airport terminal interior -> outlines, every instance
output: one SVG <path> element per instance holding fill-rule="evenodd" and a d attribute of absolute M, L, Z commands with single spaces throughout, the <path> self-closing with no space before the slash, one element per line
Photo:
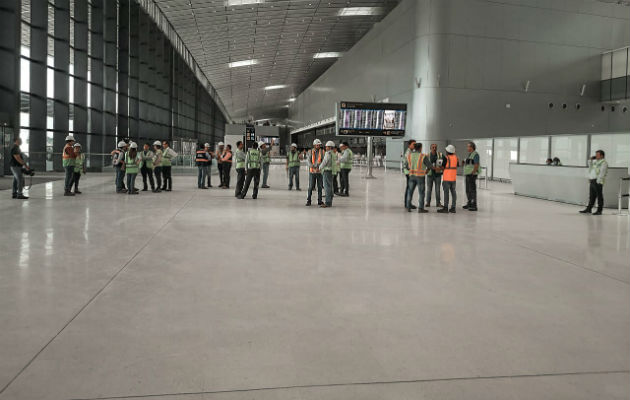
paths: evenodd
<path fill-rule="evenodd" d="M 0 400 L 157 399 L 171 400 L 392 399 L 628 400 L 630 389 L 630 0 L 1 0 L 0 15 Z"/>

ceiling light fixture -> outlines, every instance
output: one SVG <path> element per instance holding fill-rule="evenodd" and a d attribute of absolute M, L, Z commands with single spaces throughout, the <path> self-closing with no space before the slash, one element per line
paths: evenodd
<path fill-rule="evenodd" d="M 294 97 L 292 97 L 288 99 L 289 102 L 293 102 L 297 99 Z"/>
<path fill-rule="evenodd" d="M 264 3 L 264 0 L 226 0 L 225 3 L 226 6 L 238 6 L 252 4 L 257 4 Z"/>
<path fill-rule="evenodd" d="M 378 15 L 382 13 L 382 7 L 348 7 L 340 9 L 338 16 L 365 16 Z"/>
<path fill-rule="evenodd" d="M 254 59 L 250 59 L 252 60 L 247 60 L 231 62 L 228 65 L 229 68 L 233 68 L 245 66 L 249 66 L 258 64 L 258 60 Z"/>
<path fill-rule="evenodd" d="M 270 85 L 272 86 L 267 86 L 263 89 L 266 90 L 271 90 L 282 89 L 287 87 L 287 85 Z"/>
<path fill-rule="evenodd" d="M 342 54 L 339 52 L 321 52 L 313 54 L 315 55 L 312 57 L 318 59 L 331 58 L 337 58 L 341 57 Z"/>

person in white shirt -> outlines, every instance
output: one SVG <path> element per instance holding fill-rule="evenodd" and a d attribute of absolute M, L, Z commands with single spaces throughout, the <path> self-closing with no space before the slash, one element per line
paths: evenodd
<path fill-rule="evenodd" d="M 588 172 L 589 184 L 589 202 L 586 208 L 579 213 L 591 213 L 596 200 L 597 198 L 597 210 L 591 215 L 602 215 L 604 201 L 603 196 L 603 188 L 608 169 L 608 164 L 605 158 L 605 152 L 602 150 L 597 150 L 594 157 L 588 160 L 588 164 L 589 168 Z"/>

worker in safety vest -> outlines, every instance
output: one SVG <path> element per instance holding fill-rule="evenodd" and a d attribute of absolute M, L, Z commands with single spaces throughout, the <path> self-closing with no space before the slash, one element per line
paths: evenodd
<path fill-rule="evenodd" d="M 418 202 L 418 213 L 427 213 L 428 211 L 424 208 L 425 192 L 425 178 L 426 174 L 431 168 L 431 164 L 428 156 L 422 153 L 422 143 L 416 143 L 414 149 L 408 153 L 406 157 L 403 161 L 403 169 L 405 174 L 408 178 L 407 190 L 408 192 L 406 198 L 407 201 L 406 208 L 408 212 L 412 211 L 412 205 L 413 193 L 417 186 L 419 195 Z"/>
<path fill-rule="evenodd" d="M 155 155 L 155 153 L 151 150 L 151 146 L 148 142 L 143 145 L 143 150 L 140 155 L 142 160 L 142 165 L 140 170 L 142 175 L 143 181 L 143 187 L 142 191 L 148 191 L 148 185 L 147 181 L 149 182 L 152 192 L 155 192 L 155 185 L 153 175 L 153 171 L 154 167 L 153 162 Z"/>
<path fill-rule="evenodd" d="M 195 161 L 198 168 L 198 189 L 207 189 L 207 186 L 205 186 L 206 176 L 208 172 L 208 165 L 210 161 L 210 157 L 203 143 L 199 143 L 196 152 L 196 156 Z"/>
<path fill-rule="evenodd" d="M 597 210 L 592 215 L 602 215 L 603 205 L 604 205 L 603 188 L 608 170 L 608 164 L 605 158 L 605 152 L 602 150 L 597 150 L 594 157 L 588 160 L 589 193 L 589 202 L 586 208 L 579 213 L 591 213 L 592 209 L 595 204 L 595 200 L 597 199 Z"/>
<path fill-rule="evenodd" d="M 131 142 L 129 146 L 129 150 L 125 153 L 125 166 L 124 166 L 126 175 L 128 192 L 126 193 L 129 195 L 137 195 L 138 191 L 135 188 L 135 180 L 139 171 L 139 167 L 142 161 L 141 157 L 137 150 L 137 145 L 135 142 Z"/>
<path fill-rule="evenodd" d="M 343 142 L 340 147 L 341 149 L 341 154 L 338 158 L 340 170 L 339 172 L 340 178 L 340 191 L 339 196 L 345 197 L 349 196 L 349 174 L 352 169 L 353 159 L 353 153 L 349 147 L 348 142 Z"/>
<path fill-rule="evenodd" d="M 231 146 L 229 143 L 226 147 L 221 157 L 222 165 L 223 180 L 223 184 L 222 189 L 228 189 L 230 184 L 230 175 L 232 164 L 232 158 L 233 156 Z"/>
<path fill-rule="evenodd" d="M 297 144 L 293 143 L 290 150 L 287 155 L 286 168 L 288 172 L 289 177 L 288 190 L 292 190 L 294 178 L 295 178 L 295 182 L 296 190 L 300 191 L 299 177 L 300 163 L 302 158 L 300 154 L 297 150 Z"/>
<path fill-rule="evenodd" d="M 319 168 L 322 172 L 323 184 L 325 192 L 325 203 L 319 206 L 322 208 L 332 207 L 332 203 L 334 195 L 333 179 L 334 163 L 335 157 L 333 151 L 335 147 L 335 143 L 332 141 L 327 141 L 325 148 L 325 153 L 323 158 L 320 164 Z"/>
<path fill-rule="evenodd" d="M 456 213 L 456 183 L 458 160 L 457 156 L 455 154 L 456 148 L 452 145 L 448 145 L 446 148 L 446 162 L 443 168 L 443 173 L 442 184 L 444 192 L 444 207 L 437 211 L 439 213 L 449 213 L 447 212 Z M 452 198 L 451 206 L 449 210 L 449 190 Z"/>
<path fill-rule="evenodd" d="M 258 145 L 255 141 L 251 147 L 248 151 L 246 157 L 245 165 L 247 170 L 246 175 L 246 179 L 243 187 L 241 193 L 236 197 L 239 199 L 243 199 L 246 197 L 249 187 L 253 178 L 254 184 L 252 199 L 257 199 L 259 183 L 260 179 L 261 159 L 261 154 L 258 149 Z"/>
<path fill-rule="evenodd" d="M 75 154 L 74 173 L 73 181 L 74 189 L 74 194 L 79 194 L 83 193 L 78 188 L 81 175 L 86 173 L 85 160 L 85 156 L 82 152 L 82 147 L 80 143 L 74 143 L 73 148 Z"/>
<path fill-rule="evenodd" d="M 64 196 L 74 196 L 74 193 L 72 193 L 72 189 L 74 177 L 75 155 L 73 145 L 75 141 L 73 135 L 68 135 L 65 140 L 66 142 L 63 149 L 62 154 L 62 164 L 65 171 L 65 177 Z"/>
<path fill-rule="evenodd" d="M 323 145 L 319 139 L 315 139 L 313 143 L 313 148 L 307 154 L 307 159 L 309 170 L 309 185 L 306 206 L 311 206 L 312 192 L 317 185 L 318 199 L 318 205 L 322 206 L 322 185 L 323 187 L 322 174 L 320 168 L 324 155 L 324 152 L 321 147 Z"/>
<path fill-rule="evenodd" d="M 267 184 L 269 174 L 269 170 L 271 159 L 270 153 L 271 149 L 267 144 L 262 141 L 258 143 L 261 155 L 262 169 L 263 178 L 262 179 L 262 188 L 271 188 Z"/>
<path fill-rule="evenodd" d="M 162 143 L 157 139 L 153 144 L 154 150 L 153 166 L 154 168 L 153 172 L 154 172 L 156 184 L 156 188 L 154 192 L 157 193 L 161 192 L 162 170 L 162 163 L 163 159 L 162 154 Z"/>
<path fill-rule="evenodd" d="M 162 190 L 168 191 L 172 191 L 172 176 L 171 172 L 172 166 L 172 159 L 176 157 L 177 153 L 171 148 L 169 141 L 165 140 L 162 143 L 163 150 L 162 151 L 162 167 L 163 185 Z"/>
<path fill-rule="evenodd" d="M 237 173 L 237 179 L 235 191 L 235 197 L 238 197 L 242 190 L 245 179 L 246 154 L 243 150 L 244 145 L 242 141 L 239 141 L 235 144 L 237 145 L 237 149 L 234 154 L 235 165 L 235 169 Z"/>
<path fill-rule="evenodd" d="M 465 184 L 467 199 L 467 204 L 463 208 L 472 211 L 477 211 L 477 196 L 476 183 L 480 165 L 480 159 L 479 155 L 476 151 L 476 146 L 474 142 L 469 142 L 467 145 L 468 154 L 466 158 L 463 162 L 463 171 L 465 178 Z"/>
<path fill-rule="evenodd" d="M 431 169 L 427 171 L 426 182 L 426 202 L 425 207 L 430 207 L 431 199 L 434 186 L 435 188 L 436 208 L 442 208 L 441 199 L 441 193 L 442 167 L 446 160 L 443 153 L 437 151 L 437 144 L 431 144 L 430 152 L 427 156 L 431 164 Z"/>
<path fill-rule="evenodd" d="M 404 161 L 407 157 L 415 148 L 416 140 L 412 139 L 408 141 L 408 145 L 406 149 L 402 158 L 404 164 Z M 404 194 L 404 207 L 407 207 L 407 197 L 409 182 L 409 177 L 406 173 L 405 175 L 406 179 L 406 182 Z M 412 204 L 411 207 L 412 209 L 416 209 L 417 207 Z M 403 171 L 404 173 L 404 168 Z"/>

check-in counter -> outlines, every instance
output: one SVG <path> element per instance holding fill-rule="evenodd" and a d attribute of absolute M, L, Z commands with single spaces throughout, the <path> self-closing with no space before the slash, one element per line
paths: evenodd
<path fill-rule="evenodd" d="M 589 193 L 588 167 L 554 166 L 510 163 L 509 170 L 514 193 L 519 195 L 580 205 L 587 205 Z M 618 200 L 619 182 L 621 178 L 628 177 L 628 168 L 609 168 L 603 190 L 605 208 L 617 208 Z M 627 197 L 622 205 L 627 206 Z M 623 188 L 628 188 L 626 183 Z"/>

